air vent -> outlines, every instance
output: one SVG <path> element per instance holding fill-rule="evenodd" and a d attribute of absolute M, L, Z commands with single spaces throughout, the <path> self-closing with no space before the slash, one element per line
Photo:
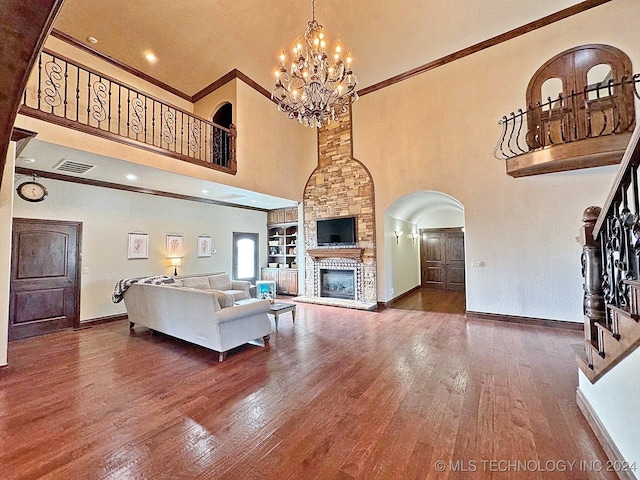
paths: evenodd
<path fill-rule="evenodd" d="M 244 195 L 233 193 L 229 193 L 231 194 L 226 194 L 215 197 L 215 199 L 220 200 L 236 200 L 242 198 L 246 198 L 246 196 Z"/>
<path fill-rule="evenodd" d="M 64 159 L 54 167 L 54 170 L 62 171 L 67 172 L 79 174 L 84 174 L 96 166 L 94 165 L 66 159 Z"/>

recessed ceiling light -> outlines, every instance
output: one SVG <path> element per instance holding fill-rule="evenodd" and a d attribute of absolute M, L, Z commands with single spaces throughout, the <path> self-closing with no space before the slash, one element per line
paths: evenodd
<path fill-rule="evenodd" d="M 207 194 L 208 192 L 208 190 L 204 189 L 200 191 L 202 192 L 200 193 Z"/>
<path fill-rule="evenodd" d="M 128 174 L 126 177 L 128 180 L 133 181 L 137 180 L 139 178 L 136 175 L 132 174 Z"/>
<path fill-rule="evenodd" d="M 90 36 L 88 38 L 87 36 L 87 41 L 92 44 L 94 44 L 98 43 L 98 39 L 96 37 Z"/>
<path fill-rule="evenodd" d="M 146 52 L 144 55 L 147 61 L 151 63 L 155 63 L 157 61 L 157 57 L 154 53 L 150 52 Z"/>
<path fill-rule="evenodd" d="M 33 158 L 28 158 L 20 157 L 23 162 L 26 163 L 31 164 L 36 162 L 37 161 Z"/>

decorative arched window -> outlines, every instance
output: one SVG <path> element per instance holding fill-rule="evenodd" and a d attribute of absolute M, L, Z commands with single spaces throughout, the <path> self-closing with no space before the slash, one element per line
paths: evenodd
<path fill-rule="evenodd" d="M 628 131 L 634 124 L 633 106 L 633 82 L 624 82 L 633 78 L 631 62 L 628 56 L 617 48 L 606 45 L 584 45 L 563 52 L 546 62 L 533 76 L 529 83 L 526 95 L 528 107 L 527 117 L 529 130 L 527 141 L 531 149 L 557 144 Z"/>

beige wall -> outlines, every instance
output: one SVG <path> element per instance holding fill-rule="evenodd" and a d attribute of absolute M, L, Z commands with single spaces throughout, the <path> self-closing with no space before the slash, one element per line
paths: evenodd
<path fill-rule="evenodd" d="M 504 114 L 524 105 L 526 86 L 532 74 L 547 60 L 563 50 L 586 43 L 608 43 L 621 49 L 631 56 L 637 71 L 640 66 L 640 48 L 637 43 L 637 32 L 640 28 L 640 10 L 634 0 L 617 0 L 363 97 L 353 106 L 354 155 L 370 169 L 377 186 L 384 184 L 385 188 L 376 188 L 376 209 L 379 240 L 388 239 L 383 230 L 382 215 L 395 200 L 409 193 L 422 190 L 435 190 L 453 196 L 464 205 L 467 262 L 482 261 L 486 266 L 467 270 L 467 310 L 575 321 L 582 321 L 582 283 L 580 271 L 581 248 L 576 240 L 584 207 L 603 204 L 617 168 L 609 167 L 517 179 L 506 176 L 504 162 L 493 158 L 492 152 L 500 132 L 497 122 Z M 383 256 L 378 256 L 379 292 L 386 294 L 392 287 Z"/>
<path fill-rule="evenodd" d="M 32 204 L 15 197 L 14 206 L 15 217 L 79 221 L 83 223 L 82 240 L 82 266 L 89 271 L 81 275 L 81 321 L 125 312 L 124 303 L 112 304 L 111 297 L 116 280 L 127 277 L 154 275 L 171 275 L 173 270 L 165 256 L 165 235 L 175 233 L 183 235 L 184 241 L 182 265 L 177 269 L 179 274 L 204 273 L 222 271 L 232 274 L 232 232 L 258 233 L 260 237 L 260 266 L 266 263 L 266 213 L 262 212 L 167 198 L 43 179 L 49 194 L 44 202 Z M 140 231 L 149 234 L 149 259 L 127 260 L 128 232 Z M 217 252 L 210 257 L 198 258 L 196 254 L 197 235 L 208 235 L 212 237 L 212 247 Z M 13 188 L 2 188 L 2 192 L 14 192 Z"/>
<path fill-rule="evenodd" d="M 417 225 L 386 215 L 385 220 L 385 230 L 384 247 L 386 271 L 384 275 L 392 281 L 389 282 L 393 289 L 386 292 L 387 301 L 391 300 L 421 284 L 420 271 L 420 242 L 418 237 L 414 242 L 411 236 L 411 232 L 417 232 Z M 396 240 L 395 230 L 403 232 Z"/>
<path fill-rule="evenodd" d="M 316 135 L 313 129 L 302 127 L 279 112 L 276 105 L 240 80 L 233 80 L 194 105 L 92 56 L 55 38 L 49 37 L 46 46 L 51 49 L 120 80 L 125 83 L 204 118 L 210 119 L 215 110 L 226 100 L 233 104 L 233 119 L 238 129 L 237 146 L 238 171 L 236 175 L 231 175 L 133 147 L 41 121 L 20 114 L 15 125 L 38 133 L 38 140 L 62 145 L 210 181 L 293 200 L 300 201 L 306 180 L 316 164 Z"/>
<path fill-rule="evenodd" d="M 233 120 L 238 130 L 237 147 L 238 171 L 235 178 L 221 181 L 247 189 L 297 201 L 301 201 L 304 186 L 307 179 L 316 164 L 316 135 L 313 129 L 302 127 L 278 110 L 276 104 L 272 102 L 242 81 L 235 78 L 195 104 L 195 114 L 209 119 L 223 103 L 228 102 L 233 106 Z"/>
<path fill-rule="evenodd" d="M 10 278 L 11 253 L 12 233 L 12 215 L 14 190 L 13 185 L 13 174 L 15 159 L 15 142 L 10 142 L 7 155 L 7 159 L 4 170 L 0 187 L 0 306 L 0 367 L 7 365 L 8 361 L 7 353 L 8 331 L 9 292 Z"/>

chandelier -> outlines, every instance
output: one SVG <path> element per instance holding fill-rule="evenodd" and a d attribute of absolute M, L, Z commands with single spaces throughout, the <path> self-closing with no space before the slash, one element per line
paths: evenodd
<path fill-rule="evenodd" d="M 338 120 L 340 114 L 346 112 L 349 104 L 358 98 L 356 91 L 357 79 L 351 69 L 351 56 L 349 52 L 344 63 L 341 57 L 342 49 L 339 42 L 335 49 L 335 53 L 331 57 L 325 50 L 326 43 L 322 26 L 315 19 L 315 0 L 312 0 L 312 20 L 308 22 L 304 37 L 304 44 L 299 40 L 294 48 L 290 70 L 285 67 L 286 56 L 284 50 L 280 56 L 281 66 L 276 72 L 276 83 L 271 98 L 277 102 L 279 110 L 288 114 L 289 118 L 294 119 L 305 126 L 318 127 L 333 120 Z"/>

